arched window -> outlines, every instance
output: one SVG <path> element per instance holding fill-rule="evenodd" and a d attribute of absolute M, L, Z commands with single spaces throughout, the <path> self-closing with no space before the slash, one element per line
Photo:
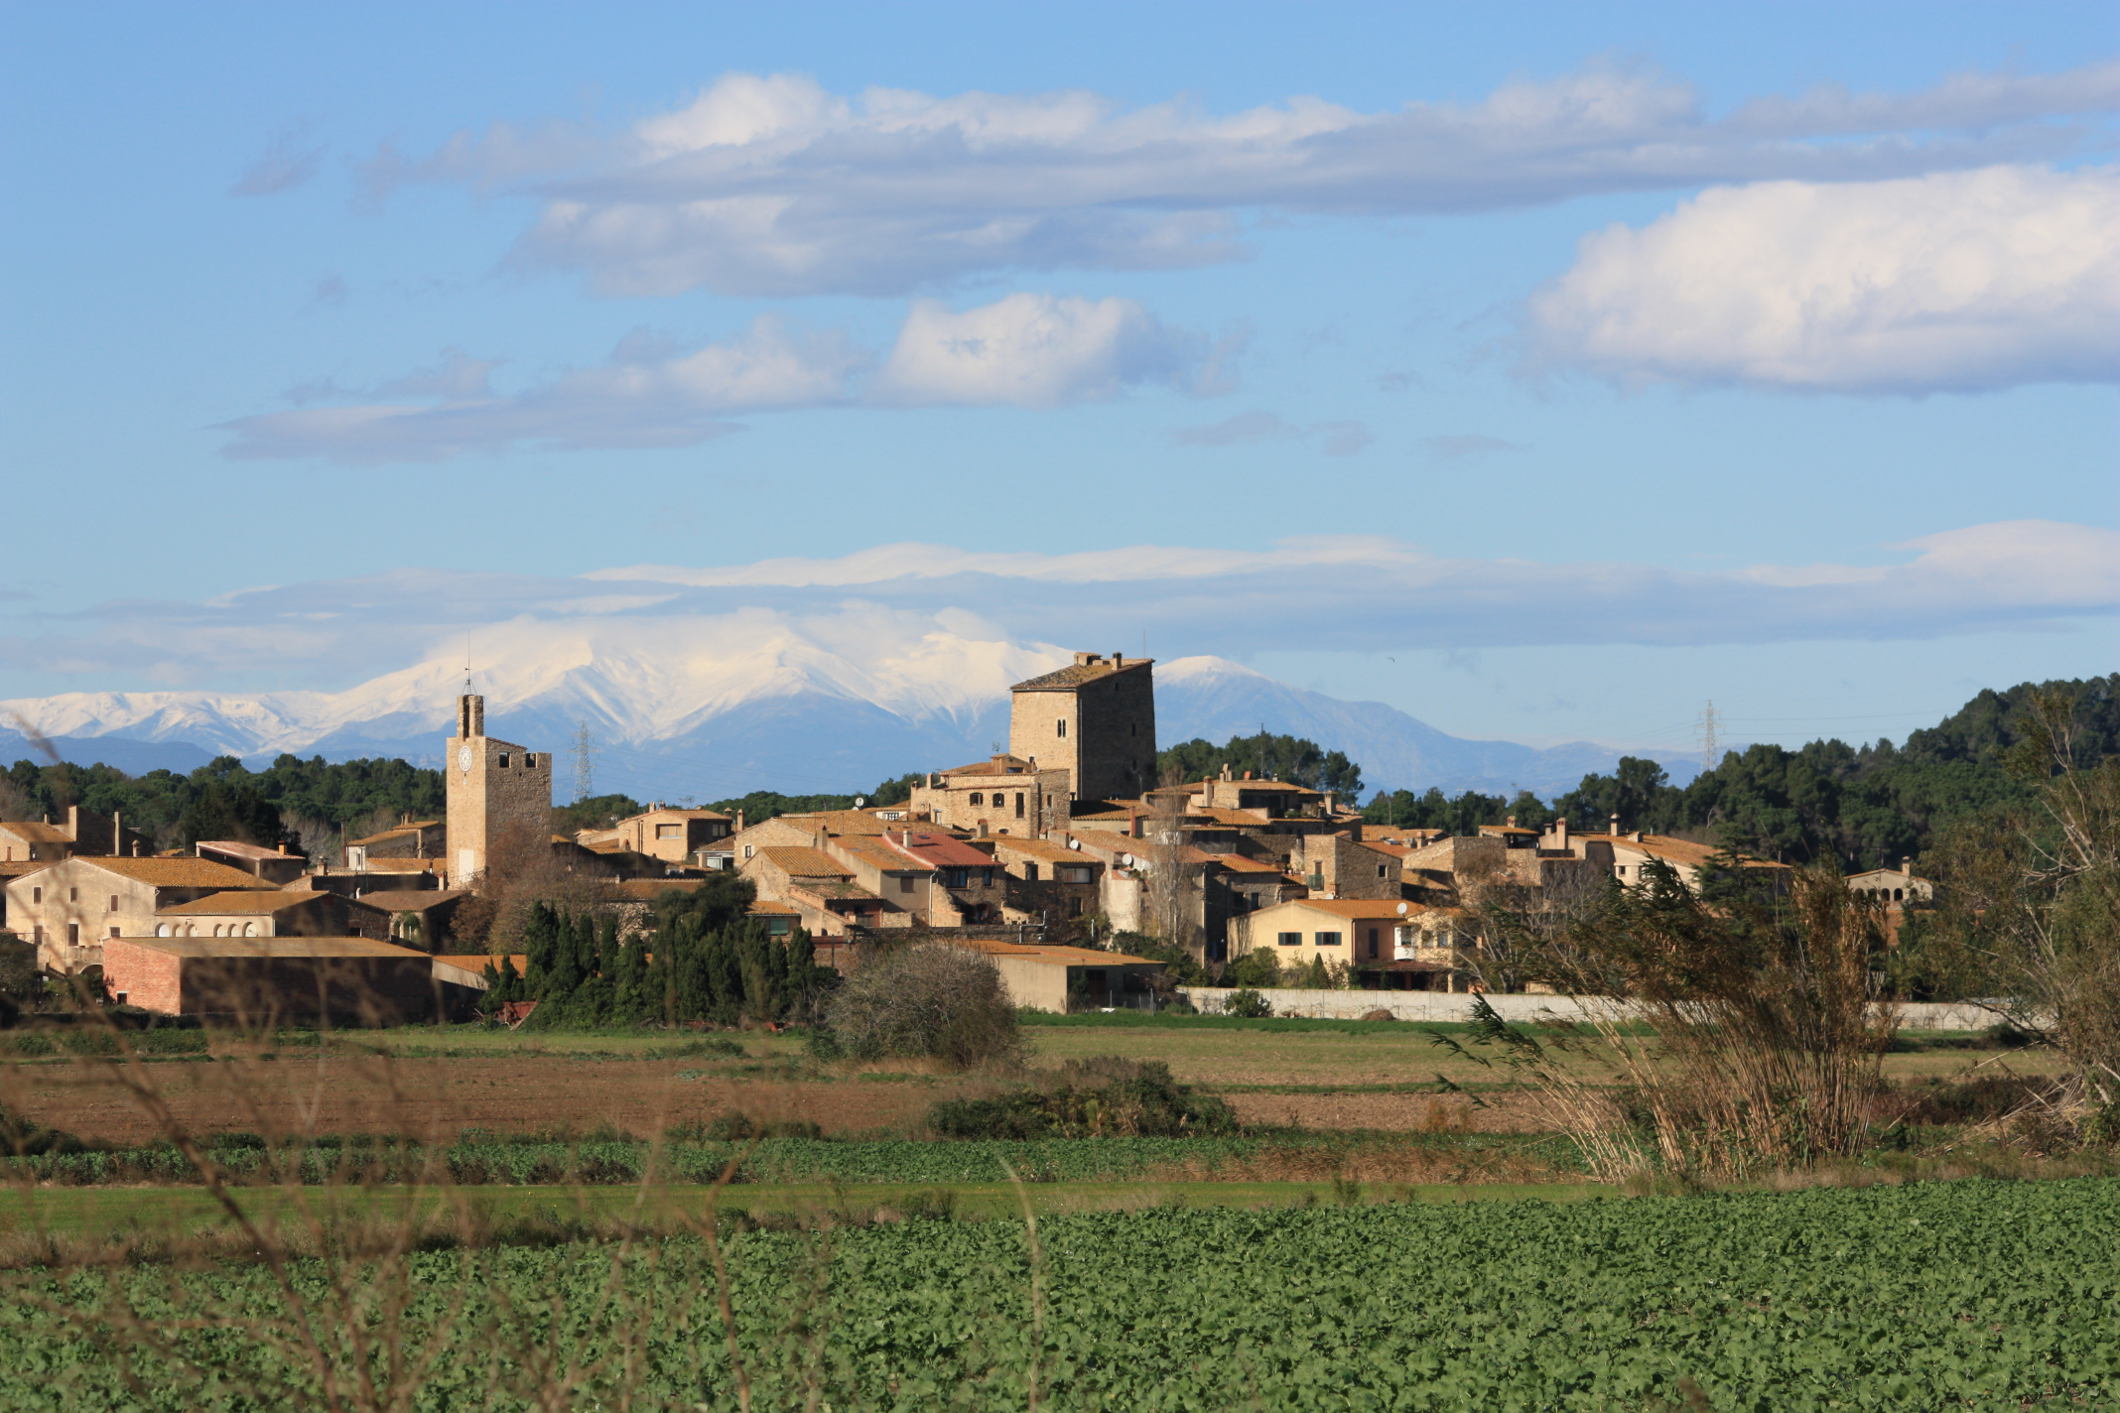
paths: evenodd
<path fill-rule="evenodd" d="M 258 935 L 258 923 L 254 922 L 247 922 L 243 927 L 243 935 L 246 937 L 254 937 Z"/>
<path fill-rule="evenodd" d="M 154 936 L 165 938 L 172 936 L 172 925 L 166 922 L 157 924 Z"/>

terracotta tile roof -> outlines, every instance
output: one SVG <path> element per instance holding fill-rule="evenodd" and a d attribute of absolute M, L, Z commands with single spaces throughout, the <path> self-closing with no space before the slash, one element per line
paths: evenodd
<path fill-rule="evenodd" d="M 1152 665 L 1152 660 L 1144 658 L 1128 659 L 1116 666 L 1109 658 L 1086 664 L 1072 664 L 1013 685 L 1011 691 L 1070 690 L 1092 681 Z"/>
<path fill-rule="evenodd" d="M 1217 854 L 1207 856 L 1214 862 L 1233 872 L 1246 873 L 1283 874 L 1283 869 L 1279 864 L 1258 860 L 1235 854 Z"/>
<path fill-rule="evenodd" d="M 902 834 L 885 836 L 884 843 L 904 853 L 908 853 L 932 867 L 992 867 L 996 863 L 993 855 L 969 843 L 949 835 L 925 831 L 907 831 Z"/>
<path fill-rule="evenodd" d="M 216 892 L 195 900 L 158 909 L 157 916 L 187 916 L 231 914 L 268 915 L 309 904 L 317 899 L 333 895 L 311 890 L 250 890 Z"/>
<path fill-rule="evenodd" d="M 57 843 L 70 844 L 73 838 L 63 827 L 43 822 L 15 821 L 0 822 L 0 831 L 4 831 L 25 842 L 34 843 Z"/>
<path fill-rule="evenodd" d="M 259 889 L 278 892 L 277 886 L 231 866 L 193 857 L 76 857 L 73 862 L 94 867 L 155 887 L 191 887 L 221 889 Z"/>
<path fill-rule="evenodd" d="M 963 946 L 990 956 L 1017 958 L 1053 965 L 1075 966 L 1088 965 L 1108 966 L 1123 965 L 1151 966 L 1162 965 L 1154 960 L 1128 954 L 1069 946 L 1015 943 L 997 938 L 949 939 L 949 945 Z"/>
<path fill-rule="evenodd" d="M 339 874 L 363 872 L 385 874 L 440 873 L 444 871 L 444 861 L 439 858 L 370 858 L 360 870 L 338 870 Z"/>
<path fill-rule="evenodd" d="M 1030 761 L 1010 754 L 1005 754 L 937 772 L 938 775 L 1019 776 L 1029 775 L 1033 767 Z"/>
<path fill-rule="evenodd" d="M 1573 839 L 1607 843 L 1617 847 L 1634 849 L 1666 862 L 1699 868 L 1724 851 L 1715 846 L 1661 835 L 1646 834 L 1638 840 L 1627 834 L 1616 835 L 1604 834 L 1571 835 Z M 1786 864 L 1740 856 L 1742 866 L 1752 868 L 1786 869 Z"/>
<path fill-rule="evenodd" d="M 350 901 L 388 912 L 423 912 L 470 895 L 471 889 L 381 889 L 366 892 Z"/>
<path fill-rule="evenodd" d="M 885 820 L 869 810 L 853 810 L 849 809 L 777 816 L 776 819 L 837 835 L 876 835 L 895 827 L 892 821 Z M 765 824 L 775 821 L 759 821 Z"/>
<path fill-rule="evenodd" d="M 770 846 L 759 849 L 758 857 L 769 861 L 794 878 L 851 878 L 851 873 L 846 867 L 822 851 L 814 848 L 798 846 Z"/>
<path fill-rule="evenodd" d="M 301 857 L 279 849 L 274 849 L 239 841 L 201 840 L 194 845 L 195 849 L 211 849 L 219 852 L 257 861 L 276 860 L 295 860 Z"/>
<path fill-rule="evenodd" d="M 871 867 L 884 871 L 904 873 L 924 873 L 932 871 L 933 865 L 907 856 L 886 842 L 882 836 L 862 836 L 864 837 L 835 839 L 831 842 L 837 849 Z"/>
<path fill-rule="evenodd" d="M 750 914 L 764 916 L 800 916 L 800 909 L 776 901 L 760 899 L 753 902 L 746 911 Z"/>
<path fill-rule="evenodd" d="M 1047 861 L 1098 864 L 1102 861 L 1080 851 L 1069 849 L 1063 845 L 1049 840 L 1011 836 L 996 836 L 992 839 L 997 857 L 1013 855 Z"/>
<path fill-rule="evenodd" d="M 0 877 L 16 878 L 51 866 L 59 860 L 17 860 L 13 861 L 0 861 Z"/>
<path fill-rule="evenodd" d="M 441 821 L 437 819 L 410 821 L 367 836 L 346 841 L 350 845 L 366 845 L 402 835 L 440 827 Z"/>

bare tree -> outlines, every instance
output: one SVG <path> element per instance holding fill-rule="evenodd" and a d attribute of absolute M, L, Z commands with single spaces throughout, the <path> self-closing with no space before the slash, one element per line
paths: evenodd
<path fill-rule="evenodd" d="M 1180 822 L 1186 798 L 1180 791 L 1169 787 L 1149 793 L 1150 812 L 1144 822 L 1144 848 L 1137 854 L 1147 862 L 1147 924 L 1155 936 L 1168 945 L 1180 948 L 1202 963 L 1205 959 L 1203 865 L 1187 861 L 1185 837 Z"/>
<path fill-rule="evenodd" d="M 1935 914 L 1914 926 L 1909 962 L 1953 993 L 1968 996 L 2058 1052 L 2068 1069 L 2052 1100 L 2092 1138 L 2120 1138 L 2120 756 L 2087 762 L 2078 739 L 2072 699 L 2055 696 L 2035 699 L 2028 731 L 2010 766 L 2040 783 L 2033 808 L 1956 832 L 1933 855 L 1942 892 Z"/>

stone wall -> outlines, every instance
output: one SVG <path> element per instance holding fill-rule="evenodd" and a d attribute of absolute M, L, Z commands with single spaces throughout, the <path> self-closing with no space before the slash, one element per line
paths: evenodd
<path fill-rule="evenodd" d="M 1259 992 L 1279 1015 L 1354 1020 L 1373 1010 L 1388 1010 L 1399 1020 L 1441 1022 L 1469 1021 L 1476 997 L 1469 993 L 1261 988 Z M 1911 1030 L 1980 1031 L 1999 1023 L 1996 1014 L 1974 1005 L 1942 1003 L 1900 1003 L 1903 1028 Z M 1533 1021 L 1549 1017 L 1582 1018 L 1586 1004 L 1598 1003 L 1598 997 L 1582 1001 L 1572 997 L 1488 993 L 1484 999 L 1507 1021 Z M 1233 990 L 1226 988 L 1191 987 L 1179 989 L 1201 1012 L 1216 1013 Z"/>

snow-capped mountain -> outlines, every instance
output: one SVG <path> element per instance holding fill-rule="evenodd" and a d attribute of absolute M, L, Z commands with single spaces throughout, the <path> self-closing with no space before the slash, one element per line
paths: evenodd
<path fill-rule="evenodd" d="M 582 723 L 594 744 L 594 788 L 662 799 L 716 799 L 763 787 L 793 793 L 861 790 L 898 773 L 958 765 L 1006 744 L 1009 685 L 1068 661 L 1058 646 L 1000 641 L 935 629 L 915 635 L 851 623 L 794 625 L 776 616 L 567 626 L 527 621 L 483 633 L 472 687 L 486 696 L 489 730 L 562 757 L 561 788 L 571 785 L 564 761 Z M 83 693 L 0 702 L 0 753 L 35 758 L 37 736 L 65 759 L 108 761 L 125 769 L 192 768 L 214 753 L 265 761 L 284 752 L 338 759 L 384 754 L 434 764 L 466 678 L 465 664 L 438 656 L 339 692 L 301 691 L 244 695 L 176 691 Z M 1615 762 L 1619 753 L 1587 743 L 1548 749 L 1451 737 L 1381 702 L 1348 702 L 1287 686 L 1224 658 L 1188 657 L 1157 665 L 1158 733 L 1165 743 L 1270 730 L 1309 737 L 1359 760 L 1370 787 L 1558 791 Z"/>

